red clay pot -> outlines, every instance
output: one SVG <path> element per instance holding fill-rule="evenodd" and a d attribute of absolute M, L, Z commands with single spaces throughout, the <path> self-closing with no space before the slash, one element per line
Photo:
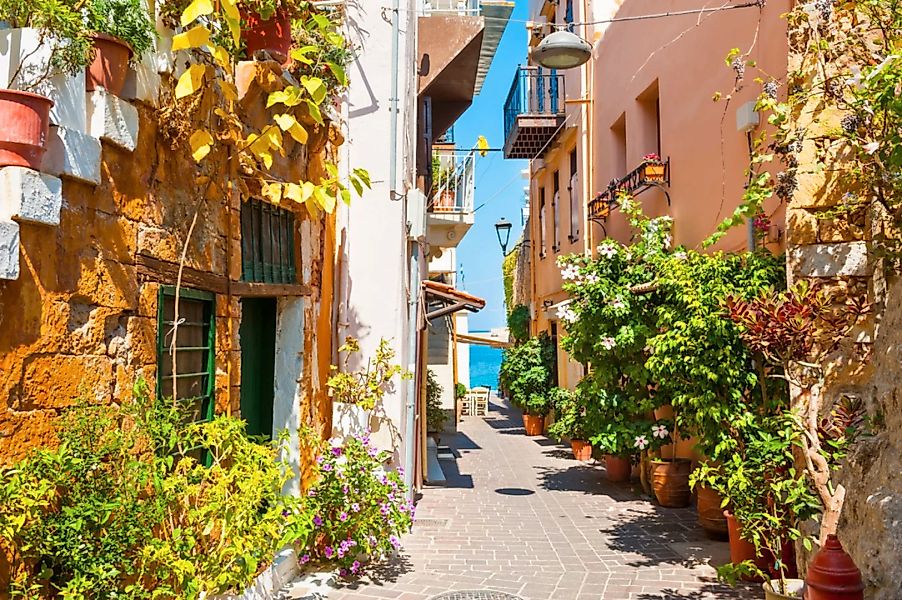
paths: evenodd
<path fill-rule="evenodd" d="M 747 560 L 753 561 L 761 569 L 766 571 L 768 566 L 768 562 L 765 557 L 757 556 L 754 544 L 746 540 L 741 537 L 741 525 L 732 513 L 726 510 L 722 511 L 727 523 L 731 563 L 737 565 Z M 760 577 L 756 577 L 742 576 L 745 581 L 764 581 Z"/>
<path fill-rule="evenodd" d="M 660 506 L 677 508 L 689 506 L 691 499 L 691 491 L 689 485 L 689 476 L 692 470 L 691 461 L 687 459 L 676 459 L 667 461 L 661 460 L 651 460 L 651 467 L 652 471 L 651 478 L 653 490 Z"/>
<path fill-rule="evenodd" d="M 242 31 L 242 37 L 245 43 L 247 56 L 252 58 L 255 52 L 265 49 L 275 59 L 283 64 L 287 62 L 292 41 L 291 34 L 291 20 L 287 12 L 283 10 L 278 10 L 268 20 L 262 20 L 258 14 L 240 8 L 240 15 L 245 25 Z"/>
<path fill-rule="evenodd" d="M 864 585 L 861 572 L 857 567 L 849 554 L 844 551 L 841 544 L 835 535 L 829 535 L 824 545 L 814 556 L 808 568 L 806 580 L 807 591 L 805 596 L 806 600 L 863 600 Z"/>
<path fill-rule="evenodd" d="M 592 457 L 592 445 L 584 440 L 573 439 L 571 442 L 571 448 L 575 459 L 581 461 L 589 461 Z"/>
<path fill-rule="evenodd" d="M 54 103 L 47 97 L 27 92 L 5 89 L 0 89 L 0 166 L 21 166 L 39 170 L 43 155 L 46 150 L 46 142 L 49 131 L 49 112 Z"/>
<path fill-rule="evenodd" d="M 626 482 L 630 480 L 632 466 L 629 458 L 620 456 L 610 455 L 604 455 L 607 479 L 612 482 Z"/>
<path fill-rule="evenodd" d="M 120 95 L 124 86 L 128 74 L 129 62 L 133 53 L 129 44 L 119 38 L 102 33 L 94 33 L 92 37 L 94 44 L 94 57 L 92 63 L 86 68 L 86 90 L 92 91 L 99 87 L 103 88 L 115 95 Z"/>
<path fill-rule="evenodd" d="M 721 496 L 715 491 L 709 488 L 700 485 L 697 489 L 697 505 L 698 521 L 701 526 L 709 537 L 722 540 L 728 538 L 728 530 L 727 521 L 724 515 Z"/>
<path fill-rule="evenodd" d="M 523 418 L 524 426 L 527 436 L 538 436 L 543 434 L 544 430 L 544 416 L 531 415 L 524 413 Z"/>

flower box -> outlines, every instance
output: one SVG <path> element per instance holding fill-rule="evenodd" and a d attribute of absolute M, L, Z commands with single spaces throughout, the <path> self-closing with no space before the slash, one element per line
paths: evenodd
<path fill-rule="evenodd" d="M 665 173 L 666 167 L 664 163 L 656 162 L 646 162 L 643 166 L 643 179 L 646 181 L 663 182 L 665 179 Z"/>

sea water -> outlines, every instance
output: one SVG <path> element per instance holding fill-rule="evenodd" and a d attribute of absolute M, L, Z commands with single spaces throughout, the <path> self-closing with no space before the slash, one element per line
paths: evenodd
<path fill-rule="evenodd" d="M 471 344 L 469 351 L 470 375 L 470 387 L 489 386 L 494 390 L 498 390 L 498 379 L 502 356 L 502 350 L 481 345 Z"/>

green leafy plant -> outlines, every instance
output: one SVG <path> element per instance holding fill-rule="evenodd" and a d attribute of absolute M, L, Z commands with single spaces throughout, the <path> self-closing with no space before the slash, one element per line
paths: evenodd
<path fill-rule="evenodd" d="M 76 600 L 102 598 L 142 599 L 163 597 L 196 598 L 243 589 L 285 543 L 304 543 L 313 519 L 297 498 L 281 494 L 291 472 L 278 458 L 278 446 L 250 441 L 240 419 L 222 416 L 205 423 L 188 422 L 186 413 L 170 401 L 149 398 L 146 384 L 137 382 L 133 398 L 119 406 L 76 406 L 62 418 L 57 449 L 35 451 L 25 460 L 0 475 L 0 549 L 11 558 L 12 593 L 28 598 L 58 597 Z"/>
<path fill-rule="evenodd" d="M 551 390 L 550 397 L 555 416 L 555 421 L 549 429 L 550 435 L 560 440 L 564 438 L 587 441 L 590 436 L 590 432 L 597 430 L 598 426 L 598 417 L 597 406 L 589 401 L 578 389 L 574 391 L 563 388 L 556 387 Z"/>
<path fill-rule="evenodd" d="M 446 417 L 445 413 L 441 405 L 441 397 L 443 390 L 442 386 L 438 382 L 435 372 L 431 369 L 427 369 L 426 392 L 426 417 L 427 431 L 431 433 L 442 431 Z"/>
<path fill-rule="evenodd" d="M 529 414 L 540 416 L 548 414 L 552 407 L 551 391 L 553 387 L 555 352 L 553 343 L 548 335 L 543 334 L 504 351 L 500 372 L 500 380 L 503 387 L 510 393 L 513 403 Z"/>
<path fill-rule="evenodd" d="M 507 317 L 507 323 L 510 337 L 512 342 L 517 343 L 524 342 L 529 338 L 530 316 L 529 308 L 524 305 L 517 305 L 511 309 Z"/>
<path fill-rule="evenodd" d="M 368 564 L 388 557 L 400 547 L 400 536 L 410 530 L 415 510 L 413 503 L 407 500 L 407 490 L 402 479 L 403 471 L 389 471 L 384 465 L 391 459 L 390 453 L 376 449 L 366 435 L 347 437 L 343 446 L 320 440 L 307 432 L 304 437 L 317 454 L 317 472 L 315 481 L 307 492 L 307 504 L 313 515 L 314 532 L 307 544 L 302 545 L 301 563 L 320 560 L 333 561 L 340 565 L 342 575 L 360 575 Z"/>
<path fill-rule="evenodd" d="M 357 405 L 366 410 L 372 410 L 392 386 L 394 378 L 399 375 L 403 378 L 411 378 L 410 374 L 406 373 L 399 365 L 393 363 L 395 352 L 387 340 L 381 339 L 374 357 L 368 360 L 365 368 L 358 371 L 350 371 L 350 362 L 360 350 L 359 342 L 354 338 L 348 337 L 338 351 L 345 354 L 343 371 L 334 365 L 330 368 L 332 373 L 327 382 L 327 386 L 331 392 L 334 401 Z"/>
<path fill-rule="evenodd" d="M 104 33 L 118 38 L 128 43 L 133 51 L 132 60 L 139 61 L 144 53 L 153 47 L 156 32 L 154 24 L 142 0 L 90 0 L 87 5 L 87 26 L 94 32 Z"/>
<path fill-rule="evenodd" d="M 455 398 L 459 400 L 465 397 L 468 391 L 465 385 L 458 381 L 455 385 Z"/>

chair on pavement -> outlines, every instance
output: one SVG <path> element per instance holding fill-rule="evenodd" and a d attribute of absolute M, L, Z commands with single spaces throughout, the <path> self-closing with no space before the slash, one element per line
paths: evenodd
<path fill-rule="evenodd" d="M 477 387 L 470 391 L 474 396 L 474 414 L 477 416 L 486 416 L 488 411 L 488 403 L 491 389 L 488 387 Z"/>
<path fill-rule="evenodd" d="M 460 412 L 461 416 L 468 416 L 472 415 L 475 403 L 475 399 L 472 392 L 469 392 L 460 398 L 461 405 Z"/>

